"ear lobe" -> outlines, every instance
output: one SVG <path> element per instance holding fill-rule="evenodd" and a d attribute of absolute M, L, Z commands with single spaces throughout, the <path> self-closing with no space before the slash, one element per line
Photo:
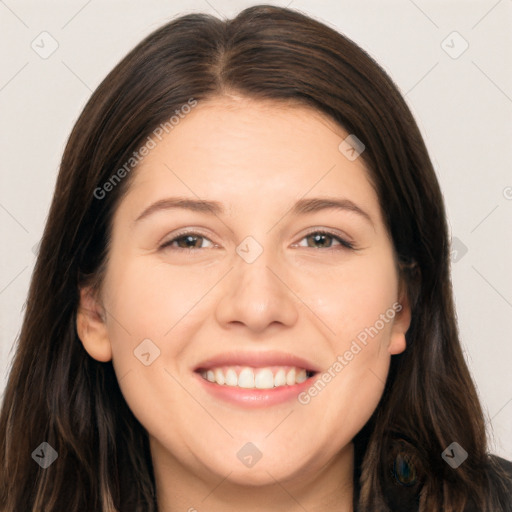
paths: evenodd
<path fill-rule="evenodd" d="M 388 351 L 392 355 L 399 354 L 406 350 L 406 340 L 405 336 L 411 322 L 411 310 L 406 290 L 401 294 L 402 296 L 400 301 L 396 303 L 396 309 L 395 307 L 396 314 L 393 320 L 393 324 Z"/>
<path fill-rule="evenodd" d="M 80 289 L 80 300 L 77 313 L 76 321 L 77 333 L 85 349 L 92 358 L 102 362 L 109 362 L 112 358 L 112 352 L 106 324 L 106 317 L 104 308 L 101 305 L 90 287 L 85 287 Z"/>

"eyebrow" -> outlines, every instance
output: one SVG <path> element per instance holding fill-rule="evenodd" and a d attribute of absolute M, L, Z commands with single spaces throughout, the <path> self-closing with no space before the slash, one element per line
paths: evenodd
<path fill-rule="evenodd" d="M 219 201 L 214 201 L 181 197 L 171 197 L 159 200 L 146 207 L 142 212 L 135 220 L 135 223 L 157 212 L 173 209 L 186 209 L 192 211 L 217 215 L 223 214 L 225 211 L 223 206 Z M 373 222 L 370 215 L 349 199 L 340 198 L 308 198 L 298 200 L 287 213 L 294 215 L 304 215 L 328 209 L 332 209 L 344 211 L 351 211 L 361 216 L 365 219 L 373 226 Z"/>

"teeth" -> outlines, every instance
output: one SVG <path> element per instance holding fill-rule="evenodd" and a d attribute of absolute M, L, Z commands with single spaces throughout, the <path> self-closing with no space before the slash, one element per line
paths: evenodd
<path fill-rule="evenodd" d="M 231 386 L 237 386 L 238 384 L 238 377 L 236 373 L 233 369 L 228 369 L 226 373 L 226 377 L 225 381 L 226 385 Z"/>
<path fill-rule="evenodd" d="M 215 379 L 215 380 L 218 384 L 223 385 L 225 382 L 225 378 L 223 373 L 222 370 L 218 369 L 216 369 L 214 373 Z"/>
<path fill-rule="evenodd" d="M 303 382 L 307 379 L 306 370 L 302 369 L 297 373 L 295 378 L 297 383 L 301 383 Z"/>
<path fill-rule="evenodd" d="M 239 376 L 238 379 L 238 387 L 247 388 L 254 388 L 254 373 L 251 369 L 247 368 L 246 368 L 241 371 Z"/>
<path fill-rule="evenodd" d="M 275 387 L 290 386 L 301 383 L 308 379 L 312 374 L 303 368 L 289 367 L 270 367 L 257 369 L 249 367 L 224 367 L 207 370 L 201 372 L 202 377 L 210 382 L 228 386 L 250 389 L 271 389 Z"/>
<path fill-rule="evenodd" d="M 270 389 L 274 387 L 274 375 L 270 369 L 266 368 L 259 371 L 256 376 L 254 384 L 256 388 L 261 389 Z"/>
<path fill-rule="evenodd" d="M 274 378 L 274 384 L 276 387 L 280 386 L 284 386 L 286 383 L 286 374 L 284 370 L 285 369 L 279 369 Z"/>

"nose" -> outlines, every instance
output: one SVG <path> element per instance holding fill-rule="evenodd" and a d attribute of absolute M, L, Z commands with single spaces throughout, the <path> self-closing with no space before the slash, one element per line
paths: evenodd
<path fill-rule="evenodd" d="M 235 325 L 244 326 L 254 333 L 261 333 L 268 330 L 269 326 L 283 326 L 290 327 L 297 323 L 299 300 L 290 286 L 288 275 L 270 250 L 265 250 L 252 262 L 247 261 L 237 255 L 234 261 L 234 267 L 225 280 L 223 284 L 222 294 L 216 308 L 216 319 L 223 328 L 229 328 Z"/>

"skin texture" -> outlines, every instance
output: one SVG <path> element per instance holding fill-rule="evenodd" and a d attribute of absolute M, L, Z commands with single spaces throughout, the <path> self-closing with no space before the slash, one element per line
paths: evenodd
<path fill-rule="evenodd" d="M 112 360 L 126 402 L 149 434 L 160 512 L 189 511 L 283 511 L 352 510 L 353 447 L 351 440 L 367 421 L 381 398 L 391 356 L 405 350 L 405 334 L 410 322 L 410 308 L 401 296 L 393 246 L 386 230 L 375 193 L 361 157 L 351 162 L 337 147 L 348 134 L 324 115 L 306 107 L 250 100 L 236 96 L 223 96 L 199 104 L 144 158 L 114 216 L 112 242 L 102 290 L 96 297 L 90 289 L 83 288 L 76 328 L 87 352 L 98 361 Z M 322 390 L 305 405 L 294 400 L 264 408 L 247 409 L 207 395 L 193 370 L 205 358 L 232 351 L 254 352 L 276 350 L 300 356 L 327 372 L 364 329 L 372 326 L 399 301 L 402 310 L 389 320 Z M 154 202 L 172 196 L 219 201 L 226 211 L 218 215 L 181 209 L 160 210 L 136 221 L 141 212 Z M 370 216 L 371 222 L 355 211 L 330 209 L 296 216 L 288 212 L 298 199 L 316 197 L 349 198 Z M 143 339 L 151 339 L 161 354 L 147 367 L 133 353 Z M 264 249 L 260 256 L 248 264 L 235 249 L 249 235 Z M 255 443 L 263 457 L 250 468 L 241 463 L 236 454 L 248 442 Z M 179 242 L 160 248 L 187 228 L 199 234 L 194 250 L 179 249 Z M 318 242 L 309 234 L 323 228 L 355 244 L 355 249 L 344 248 L 334 237 Z"/>

